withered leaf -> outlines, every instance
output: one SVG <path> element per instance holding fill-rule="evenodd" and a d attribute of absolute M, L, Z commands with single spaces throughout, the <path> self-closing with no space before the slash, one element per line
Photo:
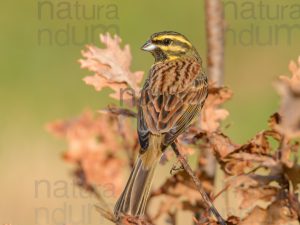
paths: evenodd
<path fill-rule="evenodd" d="M 218 132 L 216 132 L 208 136 L 209 142 L 212 147 L 212 148 L 217 156 L 217 158 L 222 159 L 224 158 L 231 153 L 236 150 L 239 146 L 235 144 L 231 141 L 229 137 L 228 138 L 225 134 Z"/>
<path fill-rule="evenodd" d="M 279 113 L 281 117 L 281 121 L 276 128 L 284 135 L 289 138 L 300 137 L 300 56 L 298 62 L 290 61 L 289 69 L 292 75 L 290 78 L 286 76 L 280 76 L 275 85 L 276 88 L 281 97 L 281 102 L 280 106 Z"/>
<path fill-rule="evenodd" d="M 112 98 L 116 99 L 120 99 L 121 94 L 124 100 L 134 98 L 139 95 L 140 87 L 140 83 L 142 80 L 144 72 L 140 71 L 135 72 L 131 72 L 130 67 L 132 58 L 130 49 L 129 45 L 125 45 L 124 49 L 120 48 L 121 39 L 116 34 L 113 38 L 108 33 L 105 35 L 100 35 L 100 41 L 107 47 L 102 49 L 95 46 L 87 46 L 86 50 L 82 51 L 82 55 L 85 59 L 80 59 L 81 68 L 86 68 L 91 71 L 95 73 L 93 76 L 88 76 L 83 79 L 88 85 L 92 85 L 98 91 L 102 90 L 105 87 L 109 87 L 115 92 L 111 94 Z M 128 88 L 132 89 L 128 91 L 125 90 Z"/>
<path fill-rule="evenodd" d="M 285 200 L 277 200 L 267 207 L 267 209 L 264 209 L 260 207 L 256 207 L 249 213 L 247 217 L 243 219 L 239 225 L 271 225 L 269 224 L 276 225 L 297 225 L 299 224 L 296 217 L 295 213 L 290 209 Z"/>
<path fill-rule="evenodd" d="M 229 114 L 227 110 L 220 107 L 221 105 L 232 97 L 232 92 L 230 89 L 223 87 L 218 88 L 210 86 L 209 90 L 209 94 L 202 109 L 200 119 L 200 125 L 203 130 L 207 132 L 213 132 L 217 131 L 220 127 L 220 123 L 225 119 L 226 119 Z"/>
<path fill-rule="evenodd" d="M 291 168 L 284 166 L 284 171 L 288 178 L 292 183 L 293 184 L 293 188 L 296 190 L 298 185 L 300 184 L 300 165 L 295 163 L 294 164 Z"/>
<path fill-rule="evenodd" d="M 112 191 L 114 195 L 118 195 L 122 190 L 124 179 L 124 171 L 121 166 L 126 166 L 126 161 L 120 157 L 120 153 L 125 150 L 124 143 L 126 143 L 126 147 L 131 148 L 135 141 L 135 129 L 131 129 L 130 124 L 123 117 L 123 126 L 120 130 L 120 122 L 116 116 L 109 114 L 99 114 L 95 115 L 88 110 L 79 117 L 67 121 L 61 120 L 49 124 L 47 128 L 50 132 L 67 140 L 68 148 L 64 155 L 64 159 L 69 162 L 73 163 L 77 165 L 79 163 L 85 174 L 88 183 L 92 185 L 111 185 L 115 188 Z M 122 141 L 120 133 L 124 129 L 126 129 L 126 141 Z"/>
<path fill-rule="evenodd" d="M 258 166 L 272 167 L 272 166 L 276 165 L 276 161 L 270 152 L 271 148 L 267 137 L 271 134 L 267 131 L 259 133 L 252 139 L 247 143 L 241 146 L 230 153 L 225 158 L 221 159 L 221 164 L 225 172 L 232 175 L 239 175 L 248 172 Z"/>

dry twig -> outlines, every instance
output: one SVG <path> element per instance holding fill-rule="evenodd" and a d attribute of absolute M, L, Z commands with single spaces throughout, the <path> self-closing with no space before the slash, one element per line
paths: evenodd
<path fill-rule="evenodd" d="M 173 141 L 172 146 L 173 150 L 175 153 L 178 159 L 184 168 L 185 170 L 191 177 L 203 199 L 206 204 L 211 212 L 212 212 L 218 221 L 221 225 L 226 225 L 226 223 L 225 221 L 214 206 L 209 197 L 204 190 L 200 181 L 197 177 L 193 172 L 191 168 L 185 159 L 181 154 L 176 143 L 174 142 Z"/>
<path fill-rule="evenodd" d="M 219 86 L 223 85 L 224 67 L 224 42 L 225 44 L 224 18 L 223 5 L 221 0 L 205 0 L 206 25 L 207 45 L 207 64 L 208 74 L 210 79 L 214 85 Z"/>

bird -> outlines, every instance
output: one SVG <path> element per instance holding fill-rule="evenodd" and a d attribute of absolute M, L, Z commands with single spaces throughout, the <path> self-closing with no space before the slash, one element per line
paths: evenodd
<path fill-rule="evenodd" d="M 184 132 L 199 115 L 208 94 L 208 80 L 206 75 L 202 66 L 202 60 L 196 49 L 190 41 L 183 35 L 177 32 L 171 31 L 163 31 L 152 34 L 141 49 L 151 53 L 154 58 L 154 62 L 149 71 L 148 76 L 141 91 L 138 103 L 137 124 L 137 129 L 140 148 L 139 154 L 128 180 L 124 190 L 115 205 L 114 214 L 118 218 L 122 215 L 128 215 L 136 217 L 141 217 L 144 215 L 156 168 L 165 150 L 176 141 L 177 137 Z"/>

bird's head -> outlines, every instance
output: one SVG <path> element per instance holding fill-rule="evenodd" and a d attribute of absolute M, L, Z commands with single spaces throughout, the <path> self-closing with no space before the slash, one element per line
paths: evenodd
<path fill-rule="evenodd" d="M 154 33 L 146 43 L 142 46 L 142 50 L 148 51 L 151 52 L 154 57 L 156 62 L 158 62 L 177 59 L 186 56 L 190 56 L 201 59 L 200 58 L 196 50 L 187 38 L 183 35 L 179 33 L 171 31 L 166 31 L 162 32 Z"/>

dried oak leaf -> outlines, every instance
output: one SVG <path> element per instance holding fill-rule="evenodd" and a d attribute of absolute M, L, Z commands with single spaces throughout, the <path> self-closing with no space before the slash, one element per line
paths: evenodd
<path fill-rule="evenodd" d="M 276 165 L 276 161 L 269 152 L 271 148 L 269 142 L 267 138 L 270 135 L 268 131 L 258 133 L 253 139 L 251 139 L 248 143 L 241 146 L 230 153 L 225 158 L 221 159 L 221 165 L 224 170 L 227 174 L 234 175 L 238 175 L 243 174 L 250 171 L 250 170 L 254 169 L 258 166 L 272 167 L 272 166 Z"/>
<path fill-rule="evenodd" d="M 107 87 L 111 88 L 114 92 L 110 96 L 115 99 L 120 99 L 121 95 L 124 100 L 132 99 L 139 95 L 140 87 L 139 85 L 143 78 L 144 72 L 140 71 L 135 72 L 131 72 L 130 68 L 132 57 L 129 45 L 125 45 L 124 49 L 120 48 L 121 39 L 116 34 L 113 38 L 108 33 L 105 35 L 100 35 L 100 41 L 107 47 L 102 49 L 95 46 L 90 45 L 86 47 L 87 49 L 82 51 L 82 55 L 85 59 L 80 59 L 79 62 L 81 64 L 81 68 L 86 68 L 91 71 L 95 73 L 93 76 L 88 76 L 84 78 L 85 84 L 91 85 L 98 91 L 102 90 L 103 88 Z"/>
<path fill-rule="evenodd" d="M 172 195 L 170 196 L 184 197 L 190 201 L 191 202 L 193 202 L 197 200 L 202 200 L 202 198 L 195 186 L 189 175 L 184 171 L 183 170 L 168 178 L 160 187 L 160 188 L 153 192 L 154 195 L 161 194 Z M 204 188 L 207 192 L 211 192 L 213 189 L 213 187 L 209 178 L 205 176 L 205 173 L 200 173 L 200 172 L 195 175 L 201 180 L 201 181 Z"/>
<path fill-rule="evenodd" d="M 284 166 L 284 170 L 285 176 L 286 174 L 288 178 L 292 183 L 295 190 L 297 189 L 298 185 L 300 185 L 300 165 L 295 163 L 293 163 L 295 164 L 291 167 Z"/>
<path fill-rule="evenodd" d="M 221 105 L 232 97 L 232 91 L 229 89 L 225 87 L 214 87 L 210 86 L 209 89 L 209 94 L 202 109 L 200 119 L 200 125 L 202 129 L 203 130 L 211 133 L 216 131 L 220 128 L 220 124 L 229 114 L 229 112 L 225 109 L 220 108 Z"/>
<path fill-rule="evenodd" d="M 208 140 L 210 145 L 214 151 L 216 155 L 219 160 L 224 158 L 228 155 L 233 152 L 240 147 L 231 141 L 229 137 L 224 134 L 219 132 L 216 132 L 208 136 Z"/>
<path fill-rule="evenodd" d="M 269 224 L 276 225 L 299 225 L 299 221 L 298 223 L 295 212 L 291 209 L 287 203 L 287 201 L 283 199 L 284 200 L 276 200 L 265 209 L 262 208 L 257 206 L 238 224 L 241 225 L 271 225 Z"/>
<path fill-rule="evenodd" d="M 80 164 L 85 174 L 88 184 L 99 186 L 108 185 L 112 185 L 115 196 L 121 192 L 123 185 L 123 175 L 122 165 L 126 163 L 119 155 L 124 149 L 123 141 L 115 135 L 119 133 L 120 130 L 117 117 L 109 114 L 100 114 L 94 117 L 93 113 L 87 111 L 76 119 L 68 120 L 64 121 L 62 120 L 51 123 L 47 126 L 48 130 L 55 135 L 66 139 L 68 145 L 68 149 L 64 156 L 66 161 L 76 164 Z M 128 135 L 132 131 L 127 128 Z"/>
<path fill-rule="evenodd" d="M 194 184 L 188 174 L 184 171 L 180 171 L 166 180 L 158 189 L 154 190 L 151 194 L 151 198 L 158 196 L 162 199 L 160 205 L 153 218 L 156 220 L 161 216 L 175 211 L 180 211 L 184 210 L 191 211 L 199 213 L 199 209 L 207 209 L 200 194 L 196 189 Z M 208 192 L 212 192 L 213 188 L 211 181 L 206 177 L 204 173 L 200 173 L 202 174 L 197 174 L 197 176 L 201 181 L 204 188 Z"/>
<path fill-rule="evenodd" d="M 277 90 L 281 97 L 281 102 L 279 112 L 281 116 L 281 120 L 276 129 L 287 137 L 290 138 L 300 137 L 300 56 L 297 63 L 292 60 L 289 65 L 289 69 L 292 75 L 291 77 L 284 76 L 280 76 L 278 80 L 275 84 Z"/>
<path fill-rule="evenodd" d="M 165 195 L 161 201 L 160 200 L 159 206 L 156 207 L 157 210 L 155 212 L 151 219 L 153 221 L 157 221 L 164 215 L 168 215 L 172 212 L 179 208 L 181 208 L 181 203 L 182 202 L 178 201 L 178 198 L 173 196 L 167 195 L 166 196 Z"/>
<path fill-rule="evenodd" d="M 257 175 L 245 175 L 237 177 L 230 182 L 230 186 L 236 191 L 238 199 L 240 199 L 239 208 L 242 209 L 250 209 L 258 205 L 259 201 L 266 202 L 270 202 L 274 200 L 278 192 L 278 187 L 272 186 L 268 184 L 272 181 L 268 179 L 268 176 L 265 177 Z"/>
<path fill-rule="evenodd" d="M 290 139 L 285 134 L 281 133 L 280 133 L 279 129 L 281 121 L 281 117 L 278 113 L 274 113 L 270 118 L 268 122 L 272 130 L 270 132 L 274 132 L 273 138 L 280 143 L 278 147 L 279 157 L 280 155 L 280 161 L 286 166 L 290 168 L 293 167 L 294 163 L 291 159 L 291 154 L 293 151 L 296 152 L 298 151 L 298 143 L 292 143 Z"/>

